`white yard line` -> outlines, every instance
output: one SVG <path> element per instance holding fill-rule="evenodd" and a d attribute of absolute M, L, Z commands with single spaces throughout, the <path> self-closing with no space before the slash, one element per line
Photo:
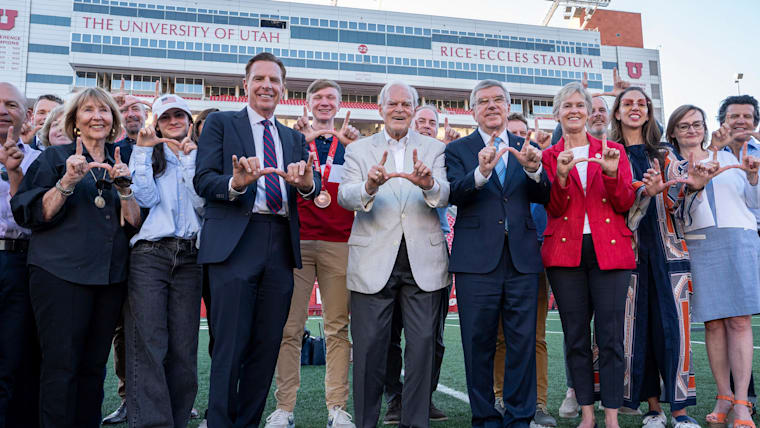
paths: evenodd
<path fill-rule="evenodd" d="M 467 394 L 456 390 L 439 383 L 436 390 L 444 394 L 452 397 L 469 404 L 469 398 Z M 402 368 L 401 375 L 402 376 L 404 375 L 404 371 Z"/>

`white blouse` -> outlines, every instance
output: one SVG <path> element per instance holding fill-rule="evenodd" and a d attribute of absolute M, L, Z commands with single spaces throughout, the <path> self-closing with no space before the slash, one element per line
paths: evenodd
<path fill-rule="evenodd" d="M 741 228 L 751 230 L 757 230 L 757 222 L 750 208 L 760 208 L 760 185 L 752 186 L 747 179 L 746 173 L 740 169 L 729 169 L 712 179 L 714 192 L 716 219 L 713 215 L 706 190 L 700 191 L 689 209 L 692 222 L 684 228 L 686 232 L 714 226 L 721 228 Z M 726 151 L 718 151 L 718 160 L 721 166 L 740 164 L 733 154 Z M 705 163 L 711 160 L 711 156 L 701 162 Z"/>
<path fill-rule="evenodd" d="M 588 162 L 580 162 L 575 165 L 575 167 L 578 173 L 583 190 L 585 195 L 587 186 L 587 178 Z M 572 148 L 571 150 L 574 158 L 588 158 L 590 145 L 586 144 L 587 145 Z M 588 216 L 585 213 L 584 222 L 583 234 L 590 234 L 591 232 Z"/>

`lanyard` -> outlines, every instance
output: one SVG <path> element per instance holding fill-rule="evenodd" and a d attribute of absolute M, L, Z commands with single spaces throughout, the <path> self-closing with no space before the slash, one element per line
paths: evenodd
<path fill-rule="evenodd" d="M 334 135 L 331 140 L 331 144 L 328 153 L 325 165 L 325 170 L 322 177 L 321 190 L 326 190 L 326 186 L 329 178 L 335 155 L 337 150 L 338 140 Z M 315 153 L 314 167 L 319 171 L 321 170 L 321 164 L 320 166 L 319 156 L 315 142 L 315 141 L 309 142 L 310 151 Z"/>

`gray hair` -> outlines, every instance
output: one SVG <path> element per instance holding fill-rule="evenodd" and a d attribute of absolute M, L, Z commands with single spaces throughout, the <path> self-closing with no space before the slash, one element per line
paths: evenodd
<path fill-rule="evenodd" d="M 418 102 L 418 94 L 415 88 L 406 83 L 402 81 L 393 81 L 386 84 L 381 90 L 378 97 L 378 104 L 382 106 L 386 103 L 389 96 L 389 89 L 395 86 L 400 86 L 405 88 L 412 99 L 412 108 L 416 109 Z"/>
<path fill-rule="evenodd" d="M 436 107 L 430 104 L 426 104 L 418 107 L 415 111 L 415 116 L 420 111 L 424 109 L 430 110 L 434 113 L 436 122 L 436 126 L 440 124 L 438 112 Z"/>
<path fill-rule="evenodd" d="M 64 106 L 60 105 L 52 109 L 45 121 L 44 124 L 39 133 L 38 136 L 43 146 L 48 147 L 51 145 L 49 139 L 49 135 L 53 122 L 64 114 Z"/>
<path fill-rule="evenodd" d="M 597 95 L 599 96 L 594 96 L 592 97 L 592 101 L 593 103 L 593 99 L 600 99 L 603 103 L 608 113 L 610 112 L 610 109 L 608 104 L 604 97 Z M 593 110 L 593 105 L 592 108 Z"/>
<path fill-rule="evenodd" d="M 560 106 L 567 98 L 576 93 L 581 94 L 584 98 L 588 115 L 590 116 L 592 112 L 592 98 L 588 91 L 583 86 L 580 82 L 570 82 L 561 88 L 558 93 L 554 96 L 553 103 L 553 114 L 555 118 L 558 116 Z"/>
<path fill-rule="evenodd" d="M 496 80 L 490 79 L 486 79 L 479 82 L 473 89 L 470 95 L 470 108 L 473 109 L 475 108 L 477 100 L 477 92 L 483 89 L 494 87 L 498 87 L 502 89 L 504 93 L 506 101 L 509 106 L 511 103 L 511 98 L 509 93 L 502 83 Z"/>

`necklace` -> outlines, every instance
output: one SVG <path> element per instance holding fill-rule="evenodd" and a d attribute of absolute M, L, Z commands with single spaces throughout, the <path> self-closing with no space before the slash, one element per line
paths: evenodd
<path fill-rule="evenodd" d="M 98 195 L 94 199 L 94 203 L 97 208 L 102 209 L 106 206 L 106 202 L 102 195 L 104 190 L 98 186 L 98 181 L 93 171 L 91 169 L 90 172 L 96 184 Z M 102 180 L 104 180 L 107 173 L 107 170 L 104 169 Z"/>

